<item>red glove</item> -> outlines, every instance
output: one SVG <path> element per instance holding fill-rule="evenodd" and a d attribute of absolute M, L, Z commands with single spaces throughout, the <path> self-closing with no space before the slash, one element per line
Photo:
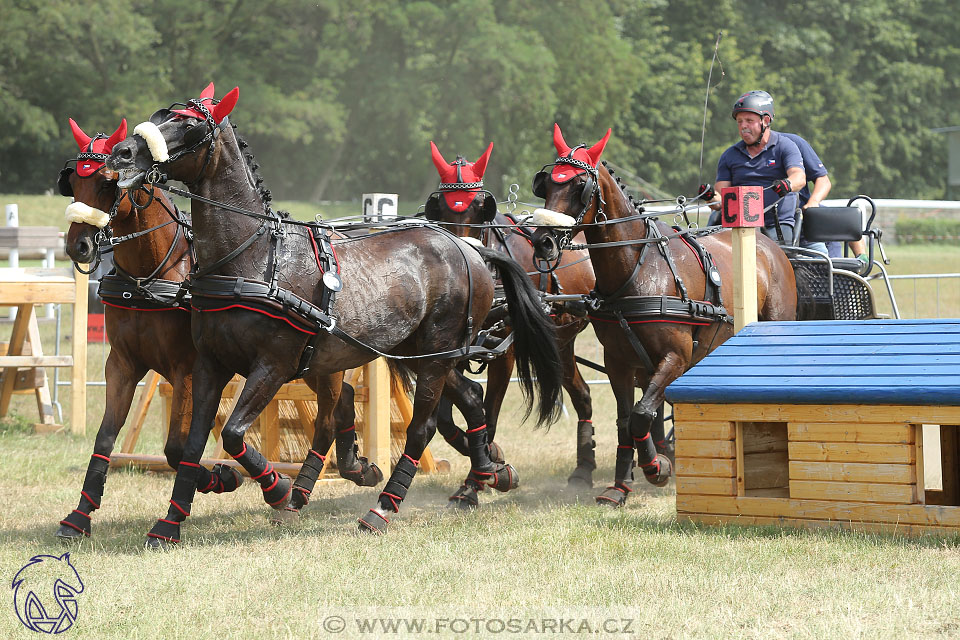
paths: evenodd
<path fill-rule="evenodd" d="M 709 201 L 713 200 L 715 196 L 715 192 L 711 184 L 708 183 L 700 185 L 698 193 L 701 194 L 697 197 L 705 201 Z"/>
<path fill-rule="evenodd" d="M 780 180 L 777 180 L 772 183 L 769 188 L 770 188 L 781 198 L 785 196 L 792 191 L 791 184 L 788 179 L 784 179 Z"/>

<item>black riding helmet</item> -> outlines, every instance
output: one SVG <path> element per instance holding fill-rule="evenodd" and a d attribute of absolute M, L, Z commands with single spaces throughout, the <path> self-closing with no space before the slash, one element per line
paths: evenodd
<path fill-rule="evenodd" d="M 736 101 L 733 106 L 732 113 L 732 117 L 735 118 L 737 113 L 745 111 L 754 113 L 760 116 L 768 115 L 772 120 L 774 117 L 774 102 L 771 95 L 765 91 L 759 90 L 752 90 L 741 95 Z"/>

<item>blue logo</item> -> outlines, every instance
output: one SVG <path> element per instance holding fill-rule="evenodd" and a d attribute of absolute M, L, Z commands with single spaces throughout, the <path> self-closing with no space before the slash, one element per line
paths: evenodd
<path fill-rule="evenodd" d="M 70 561 L 69 551 L 61 556 L 39 555 L 32 557 L 29 562 L 18 571 L 13 580 L 11 587 L 14 591 L 14 602 L 17 615 L 22 624 L 32 631 L 48 634 L 59 634 L 70 628 L 76 620 L 78 611 L 77 596 L 85 590 L 82 580 Z"/>

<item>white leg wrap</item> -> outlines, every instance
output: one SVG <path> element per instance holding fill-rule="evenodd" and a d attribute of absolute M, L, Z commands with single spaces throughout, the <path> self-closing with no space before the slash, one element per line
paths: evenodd
<path fill-rule="evenodd" d="M 169 155 L 166 143 L 156 124 L 146 121 L 137 125 L 134 130 L 133 134 L 141 136 L 146 142 L 153 158 L 157 162 L 164 162 L 169 159 Z"/>
<path fill-rule="evenodd" d="M 67 207 L 65 211 L 66 220 L 71 223 L 75 222 L 89 224 L 98 228 L 103 228 L 109 223 L 110 219 L 109 214 L 101 210 L 93 208 L 84 203 L 78 202 L 74 202 Z"/>

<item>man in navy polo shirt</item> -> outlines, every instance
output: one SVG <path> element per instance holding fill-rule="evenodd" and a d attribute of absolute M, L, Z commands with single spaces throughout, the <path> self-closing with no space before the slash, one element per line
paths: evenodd
<path fill-rule="evenodd" d="M 732 116 L 736 121 L 741 140 L 727 149 L 719 159 L 716 182 L 712 190 L 705 184 L 701 189 L 704 199 L 711 202 L 711 208 L 718 210 L 720 206 L 720 190 L 730 186 L 764 186 L 764 209 L 779 201 L 779 205 L 765 212 L 763 233 L 778 241 L 777 217 L 783 244 L 792 245 L 798 199 L 796 194 L 806 185 L 802 156 L 795 142 L 770 128 L 774 113 L 773 99 L 766 91 L 749 91 L 738 98 L 732 109 Z"/>

